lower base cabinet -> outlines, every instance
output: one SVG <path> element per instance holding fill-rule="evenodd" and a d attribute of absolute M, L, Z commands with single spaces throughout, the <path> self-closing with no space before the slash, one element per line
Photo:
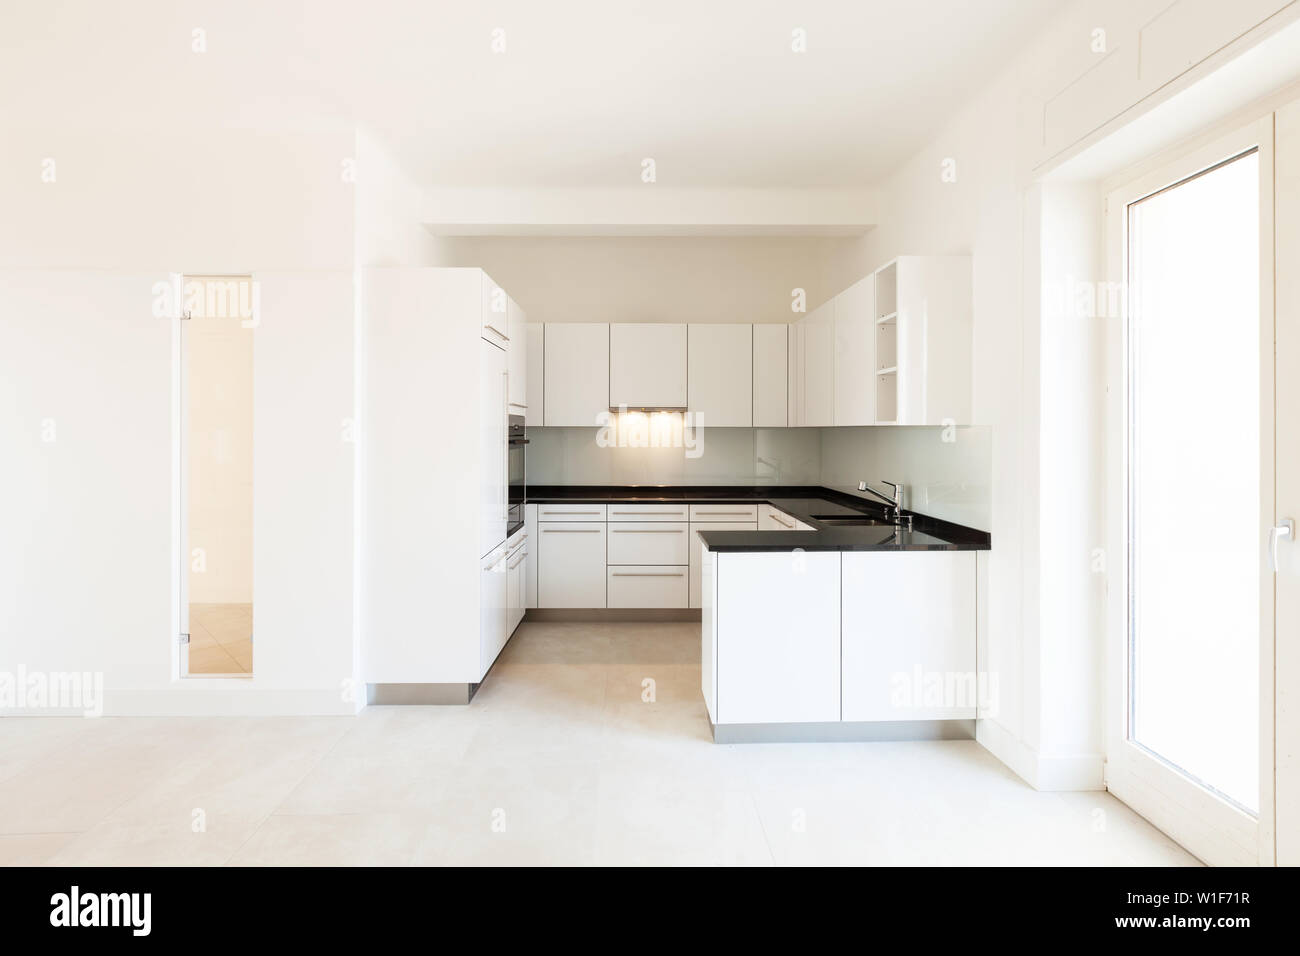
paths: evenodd
<path fill-rule="evenodd" d="M 605 522 L 559 521 L 551 522 L 539 521 L 537 539 L 537 599 L 539 608 L 607 608 L 606 589 L 606 526 Z"/>
<path fill-rule="evenodd" d="M 528 543 L 528 556 L 523 566 L 525 573 L 525 608 L 536 608 L 538 584 L 537 576 L 538 560 L 536 551 L 538 539 L 538 506 L 534 504 L 525 504 L 525 536 Z"/>
<path fill-rule="evenodd" d="M 831 722 L 840 720 L 840 552 L 783 552 L 717 553 L 715 592 L 716 605 L 705 612 L 714 614 L 716 649 L 716 723 L 736 724 L 814 722 Z"/>
<path fill-rule="evenodd" d="M 686 608 L 688 600 L 688 566 L 657 565 L 643 566 L 621 565 L 608 567 L 607 595 L 609 608 Z"/>
<path fill-rule="evenodd" d="M 480 568 L 480 678 L 487 672 L 509 638 L 509 590 L 508 547 L 503 543 L 482 560 Z"/>
<path fill-rule="evenodd" d="M 846 721 L 896 721 L 975 718 L 981 690 L 976 669 L 976 553 L 932 551 L 895 553 L 847 552 L 842 555 L 842 719 Z"/>
<path fill-rule="evenodd" d="M 529 558 L 526 535 L 518 534 L 512 540 L 507 556 L 507 639 L 514 632 L 524 615 L 526 598 L 526 580 Z"/>

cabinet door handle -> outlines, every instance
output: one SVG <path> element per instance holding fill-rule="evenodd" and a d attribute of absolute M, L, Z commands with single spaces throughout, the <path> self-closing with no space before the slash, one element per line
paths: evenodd
<path fill-rule="evenodd" d="M 548 510 L 543 513 L 547 516 L 552 515 L 597 515 L 601 513 L 599 510 L 579 511 L 562 511 Z"/>
<path fill-rule="evenodd" d="M 508 566 L 511 571 L 518 566 L 527 556 L 527 551 L 525 553 L 519 556 L 519 558 Z"/>
<path fill-rule="evenodd" d="M 792 530 L 794 526 L 786 522 L 782 519 L 774 514 L 769 516 L 773 520 L 785 527 Z"/>
<path fill-rule="evenodd" d="M 617 572 L 612 572 L 612 576 L 626 576 L 645 577 L 668 576 L 684 576 L 684 572 Z"/>
<path fill-rule="evenodd" d="M 598 533 L 603 529 L 597 528 L 566 528 L 562 529 L 556 528 L 544 528 L 542 533 Z"/>
<path fill-rule="evenodd" d="M 676 533 L 685 533 L 684 529 L 622 529 L 617 528 L 609 530 L 613 533 L 657 534 Z"/>
<path fill-rule="evenodd" d="M 1276 573 L 1279 569 L 1277 548 L 1279 538 L 1286 538 L 1294 540 L 1294 520 L 1284 518 L 1283 522 L 1270 528 L 1268 541 L 1269 561 L 1270 570 Z"/>
<path fill-rule="evenodd" d="M 684 512 L 678 511 L 671 512 L 659 511 L 616 511 L 611 513 L 617 515 L 648 515 L 653 516 L 657 515 L 662 516 L 675 516 L 684 514 Z"/>
<path fill-rule="evenodd" d="M 497 335 L 505 341 L 509 342 L 509 337 L 503 332 L 492 325 L 485 323 L 484 327 Z"/>
<path fill-rule="evenodd" d="M 745 511 L 699 511 L 695 514 L 702 517 L 707 516 L 714 516 L 743 517 L 748 518 L 753 516 L 753 512 Z"/>

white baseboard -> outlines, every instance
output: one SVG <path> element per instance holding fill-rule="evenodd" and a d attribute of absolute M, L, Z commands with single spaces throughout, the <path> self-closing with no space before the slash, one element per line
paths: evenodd
<path fill-rule="evenodd" d="M 1104 778 L 1104 758 L 1103 754 L 1053 755 L 1042 755 L 992 719 L 985 718 L 976 721 L 976 741 L 1038 791 L 1097 791 L 1106 789 Z"/>

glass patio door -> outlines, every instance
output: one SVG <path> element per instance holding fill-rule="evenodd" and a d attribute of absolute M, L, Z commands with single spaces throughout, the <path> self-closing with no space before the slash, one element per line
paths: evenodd
<path fill-rule="evenodd" d="M 1126 312 L 1111 353 L 1112 554 L 1122 555 L 1123 575 L 1110 578 L 1110 650 L 1107 783 L 1112 791 L 1208 863 L 1260 863 L 1273 812 L 1272 669 L 1274 580 L 1268 557 L 1275 479 L 1272 269 L 1272 128 L 1270 119 L 1198 150 L 1113 192 L 1108 204 L 1113 274 L 1124 275 Z"/>

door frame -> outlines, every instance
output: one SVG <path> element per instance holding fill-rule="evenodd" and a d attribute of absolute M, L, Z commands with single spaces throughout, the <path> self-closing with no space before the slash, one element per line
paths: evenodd
<path fill-rule="evenodd" d="M 1274 519 L 1276 462 L 1274 257 L 1273 116 L 1271 112 L 1228 133 L 1167 156 L 1126 181 L 1110 186 L 1105 195 L 1106 278 L 1122 288 L 1120 321 L 1110 323 L 1107 330 L 1106 489 L 1106 546 L 1111 557 L 1106 606 L 1106 691 L 1105 695 L 1106 785 L 1109 790 L 1205 862 L 1217 865 L 1272 865 L 1275 858 L 1275 818 L 1274 595 L 1277 585 L 1262 546 L 1260 552 L 1260 768 L 1259 809 L 1257 818 L 1199 784 L 1128 739 L 1128 579 L 1128 384 L 1127 205 L 1257 147 L 1260 184 L 1260 424 L 1261 460 L 1274 466 L 1261 469 L 1259 529 L 1262 542 Z"/>

